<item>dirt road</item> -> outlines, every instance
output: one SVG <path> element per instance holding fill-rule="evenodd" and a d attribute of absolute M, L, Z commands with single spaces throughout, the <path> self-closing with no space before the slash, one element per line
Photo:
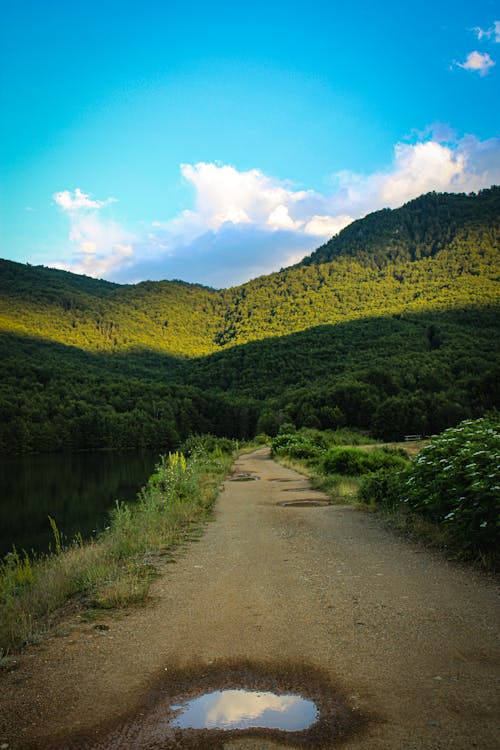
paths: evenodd
<path fill-rule="evenodd" d="M 81 623 L 68 635 L 29 650 L 18 669 L 1 677 L 0 747 L 81 750 L 205 747 L 263 750 L 278 747 L 341 747 L 351 750 L 471 750 L 498 750 L 499 607 L 495 584 L 395 536 L 374 517 L 343 506 L 287 507 L 276 503 L 305 498 L 322 499 L 301 476 L 270 461 L 267 448 L 239 458 L 232 471 L 249 473 L 258 478 L 252 481 L 227 481 L 217 503 L 215 518 L 200 541 L 184 548 L 155 584 L 151 605 L 126 617 L 104 621 L 110 630 L 98 630 L 93 623 Z M 338 707 L 340 719 L 333 733 L 307 737 L 206 735 L 189 733 L 181 740 L 168 727 L 168 706 L 173 696 L 214 685 L 236 687 L 240 679 L 249 687 L 301 690 L 325 707 Z"/>

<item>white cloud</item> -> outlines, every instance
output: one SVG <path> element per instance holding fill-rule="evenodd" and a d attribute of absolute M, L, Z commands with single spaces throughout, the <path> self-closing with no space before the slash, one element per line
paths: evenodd
<path fill-rule="evenodd" d="M 476 51 L 472 51 L 467 56 L 466 60 L 462 63 L 456 61 L 456 66 L 469 71 L 477 72 L 481 75 L 487 74 L 490 69 L 497 64 L 495 62 L 487 52 L 483 53 Z"/>
<path fill-rule="evenodd" d="M 273 230 L 285 229 L 288 230 L 299 230 L 304 224 L 304 222 L 299 220 L 295 221 L 292 219 L 289 213 L 289 209 L 284 205 L 280 204 L 273 209 L 267 220 L 267 225 Z"/>
<path fill-rule="evenodd" d="M 475 27 L 472 29 L 476 34 L 478 39 L 481 40 L 485 38 L 488 39 L 492 39 L 496 43 L 500 43 L 500 21 L 495 21 L 491 27 L 485 30 L 479 27 Z"/>
<path fill-rule="evenodd" d="M 103 201 L 93 200 L 89 195 L 84 193 L 77 187 L 73 192 L 66 190 L 55 193 L 53 197 L 56 203 L 63 211 L 70 212 L 85 210 L 98 210 L 104 206 L 117 201 L 111 197 Z"/>
<path fill-rule="evenodd" d="M 354 217 L 346 214 L 341 214 L 335 217 L 327 215 L 314 215 L 307 223 L 304 228 L 304 231 L 308 234 L 319 237 L 331 237 L 339 232 L 354 220 Z"/>
<path fill-rule="evenodd" d="M 306 208 L 302 204 L 316 194 L 312 191 L 294 190 L 290 184 L 268 176 L 258 169 L 241 172 L 232 166 L 201 162 L 194 165 L 186 164 L 181 165 L 181 173 L 185 181 L 194 187 L 196 196 L 194 211 L 186 211 L 174 220 L 163 225 L 165 229 L 174 234 L 180 232 L 184 235 L 198 236 L 205 230 L 216 230 L 228 223 L 235 225 L 251 224 L 276 230 L 283 229 L 299 229 L 303 222 L 301 214 Z M 316 196 L 321 201 L 323 196 Z"/>
<path fill-rule="evenodd" d="M 123 270 L 128 267 L 133 259 L 134 251 L 130 245 L 113 245 L 109 251 L 99 255 L 96 244 L 90 241 L 82 242 L 76 251 L 73 262 L 69 263 L 55 262 L 53 266 L 60 269 L 97 278 L 111 278 L 114 272 Z"/>
<path fill-rule="evenodd" d="M 252 726 L 251 722 L 258 719 L 264 722 L 264 726 L 280 726 L 279 715 L 292 711 L 304 699 L 294 695 L 277 695 L 267 692 L 232 690 L 224 690 L 218 695 L 212 693 L 212 700 L 208 701 L 204 718 L 204 726 L 211 727 L 221 727 L 225 729 Z M 184 714 L 189 716 L 190 708 Z"/>
<path fill-rule="evenodd" d="M 73 257 L 69 262 L 59 263 L 58 267 L 122 282 L 133 282 L 144 279 L 175 278 L 217 286 L 233 285 L 298 261 L 355 219 L 385 207 L 396 207 L 428 191 L 469 192 L 500 183 L 500 138 L 481 141 L 471 135 L 458 140 L 449 127 L 419 135 L 417 142 L 396 144 L 392 161 L 385 170 L 367 174 L 344 171 L 333 174 L 328 192 L 299 189 L 289 182 L 269 176 L 257 169 L 241 171 L 232 166 L 212 163 L 185 164 L 180 167 L 184 182 L 194 190 L 194 205 L 171 219 L 154 222 L 134 233 L 117 223 L 102 216 L 102 210 L 109 201 L 94 200 L 80 191 L 63 191 L 60 195 L 70 195 L 72 201 L 62 200 L 70 221 L 69 242 Z"/>
<path fill-rule="evenodd" d="M 93 199 L 77 187 L 73 192 L 68 190 L 61 191 L 53 195 L 54 201 L 69 216 L 70 226 L 68 237 L 72 254 L 71 262 L 56 261 L 53 265 L 58 268 L 95 277 L 110 277 L 112 273 L 129 265 L 134 257 L 131 242 L 134 236 L 114 220 L 103 218 L 99 215 L 100 210 L 117 199 L 111 198 L 102 201 Z"/>
<path fill-rule="evenodd" d="M 394 151 L 394 159 L 388 170 L 368 175 L 362 175 L 345 171 L 336 174 L 337 190 L 337 206 L 348 210 L 358 217 L 384 207 L 397 207 L 421 194 L 432 191 L 453 192 L 472 192 L 500 181 L 500 139 L 496 138 L 481 142 L 471 135 L 451 144 L 430 140 L 413 144 L 396 144 Z"/>

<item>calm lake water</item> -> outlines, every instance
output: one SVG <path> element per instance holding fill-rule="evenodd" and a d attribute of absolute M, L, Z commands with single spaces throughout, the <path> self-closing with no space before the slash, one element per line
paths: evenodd
<path fill-rule="evenodd" d="M 54 541 L 48 518 L 49 514 L 54 520 L 67 541 L 71 540 L 78 531 L 87 539 L 108 524 L 108 510 L 114 506 L 115 500 L 134 501 L 139 490 L 153 472 L 159 457 L 159 451 L 147 449 L 129 452 L 94 452 L 63 454 L 45 454 L 14 456 L 0 456 L 0 557 L 11 551 L 14 542 L 18 550 L 45 552 Z"/>

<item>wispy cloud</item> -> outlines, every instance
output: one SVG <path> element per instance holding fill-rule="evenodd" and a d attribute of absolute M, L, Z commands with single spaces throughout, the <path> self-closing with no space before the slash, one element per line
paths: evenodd
<path fill-rule="evenodd" d="M 111 219 L 100 216 L 101 209 L 116 201 L 115 197 L 102 200 L 94 199 L 77 187 L 74 191 L 64 190 L 54 194 L 53 199 L 63 212 L 68 215 L 70 226 L 68 238 L 72 256 L 71 262 L 56 261 L 53 266 L 89 276 L 110 278 L 113 272 L 128 266 L 133 258 L 133 250 L 130 243 L 135 237 L 117 222 Z"/>
<path fill-rule="evenodd" d="M 64 190 L 54 194 L 53 198 L 57 205 L 64 211 L 68 212 L 93 211 L 98 210 L 104 206 L 116 202 L 116 199 L 111 197 L 103 201 L 92 199 L 89 194 L 83 193 L 78 187 L 74 191 Z"/>
<path fill-rule="evenodd" d="M 460 68 L 464 69 L 468 71 L 477 72 L 482 76 L 487 74 L 490 69 L 496 65 L 495 61 L 491 57 L 487 52 L 472 51 L 467 56 L 466 60 L 463 62 L 456 62 L 455 65 Z"/>
<path fill-rule="evenodd" d="M 475 27 L 471 30 L 476 33 L 478 40 L 488 39 L 486 40 L 492 40 L 496 43 L 500 43 L 500 21 L 495 21 L 491 27 L 485 30 L 479 27 Z"/>
<path fill-rule="evenodd" d="M 471 72 L 477 73 L 481 76 L 485 76 L 497 63 L 488 52 L 482 52 L 475 50 L 468 53 L 464 61 L 460 62 L 455 60 L 450 67 L 450 69 L 459 68 Z M 486 29 L 477 26 L 470 29 L 476 36 L 479 41 L 489 43 L 500 43 L 500 21 L 494 21 L 492 26 Z"/>
<path fill-rule="evenodd" d="M 392 161 L 386 169 L 367 175 L 344 170 L 331 175 L 329 191 L 321 192 L 302 189 L 287 181 L 274 178 L 257 169 L 240 171 L 234 166 L 203 162 L 181 165 L 181 174 L 185 184 L 194 190 L 194 206 L 172 218 L 155 222 L 140 231 L 132 232 L 101 214 L 111 200 L 98 201 L 78 190 L 57 193 L 70 198 L 55 199 L 70 219 L 69 245 L 72 251 L 72 259 L 56 265 L 77 272 L 123 282 L 132 282 L 147 279 L 176 278 L 218 286 L 232 285 L 296 262 L 353 220 L 383 207 L 396 207 L 427 191 L 470 192 L 500 182 L 500 138 L 485 141 L 469 136 L 457 140 L 446 127 L 414 142 L 396 144 Z"/>

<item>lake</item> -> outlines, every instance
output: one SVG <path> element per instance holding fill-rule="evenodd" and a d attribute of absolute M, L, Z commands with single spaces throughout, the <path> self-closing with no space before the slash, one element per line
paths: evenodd
<path fill-rule="evenodd" d="M 50 545 L 54 546 L 52 533 L 48 519 L 49 515 L 53 518 L 64 537 L 63 541 L 70 541 L 79 531 L 85 540 L 108 524 L 108 510 L 114 506 L 115 500 L 134 501 L 139 490 L 153 472 L 159 457 L 159 450 L 145 449 L 125 452 L 94 452 L 41 454 L 10 456 L 0 456 L 0 557 L 12 550 L 12 543 L 19 550 L 47 552 Z"/>

